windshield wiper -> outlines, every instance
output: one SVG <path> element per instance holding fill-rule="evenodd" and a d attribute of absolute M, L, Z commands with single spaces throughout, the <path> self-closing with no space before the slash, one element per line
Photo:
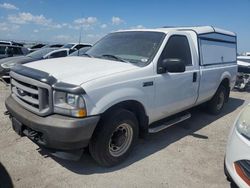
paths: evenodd
<path fill-rule="evenodd" d="M 89 54 L 85 53 L 80 56 L 87 56 L 91 58 L 95 57 Z"/>
<path fill-rule="evenodd" d="M 108 54 L 104 54 L 100 57 L 106 57 L 115 59 L 119 61 L 129 63 L 129 62 L 125 60 L 120 57 L 114 55 Z"/>

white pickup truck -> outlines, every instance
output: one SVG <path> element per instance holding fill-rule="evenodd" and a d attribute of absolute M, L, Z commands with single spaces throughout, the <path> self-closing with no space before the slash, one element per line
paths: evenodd
<path fill-rule="evenodd" d="M 11 94 L 6 100 L 6 106 L 11 119 L 14 130 L 21 135 L 25 135 L 39 145 L 58 151 L 68 152 L 81 150 L 88 147 L 93 158 L 101 165 L 110 166 L 117 164 L 126 158 L 135 144 L 138 136 L 157 132 L 190 117 L 188 109 L 203 103 L 207 103 L 207 109 L 214 114 L 218 114 L 222 109 L 236 80 L 237 67 L 236 60 L 236 35 L 231 32 L 209 26 L 200 27 L 165 28 L 153 29 L 127 30 L 110 33 L 98 42 L 82 57 L 69 57 L 39 61 L 23 65 L 15 66 L 10 73 L 11 79 Z"/>

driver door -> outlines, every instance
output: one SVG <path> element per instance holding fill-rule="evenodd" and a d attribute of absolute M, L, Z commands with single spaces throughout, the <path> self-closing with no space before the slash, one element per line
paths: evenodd
<path fill-rule="evenodd" d="M 163 59 L 173 58 L 180 59 L 185 63 L 186 68 L 185 72 L 177 73 L 172 73 L 168 72 L 162 73 L 158 73 L 155 80 L 156 84 L 155 91 L 155 101 L 157 109 L 157 119 L 161 119 L 184 110 L 194 105 L 198 96 L 199 75 L 198 62 L 198 58 L 196 58 L 191 54 L 196 54 L 194 50 L 190 44 L 193 40 L 190 35 L 186 32 L 178 32 L 178 36 L 175 31 L 175 34 L 169 34 L 165 47 L 158 61 L 157 67 L 159 67 L 159 61 Z"/>

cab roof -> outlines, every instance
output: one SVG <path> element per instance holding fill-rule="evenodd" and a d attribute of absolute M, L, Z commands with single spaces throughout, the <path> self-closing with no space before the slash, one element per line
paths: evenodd
<path fill-rule="evenodd" d="M 165 27 L 153 29 L 136 29 L 124 30 L 120 30 L 117 32 L 130 31 L 147 31 L 162 32 L 167 33 L 171 31 L 178 31 L 189 30 L 193 31 L 197 33 L 197 35 L 211 33 L 217 33 L 226 35 L 235 36 L 236 36 L 236 33 L 222 29 L 211 26 L 204 26 L 186 27 L 181 27 L 165 26 Z"/>

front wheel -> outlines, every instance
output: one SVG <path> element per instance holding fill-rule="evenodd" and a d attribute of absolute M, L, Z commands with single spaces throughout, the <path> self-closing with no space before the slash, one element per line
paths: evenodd
<path fill-rule="evenodd" d="M 106 115 L 101 121 L 94 133 L 93 137 L 90 142 L 89 147 L 90 153 L 95 160 L 102 166 L 113 166 L 121 162 L 128 156 L 132 149 L 138 137 L 138 122 L 134 114 L 128 110 L 122 109 L 116 109 Z"/>
<path fill-rule="evenodd" d="M 212 99 L 207 103 L 207 107 L 209 112 L 210 113 L 214 115 L 218 115 L 222 110 L 224 106 L 226 99 L 227 93 L 226 88 L 222 85 L 220 85 Z"/>

